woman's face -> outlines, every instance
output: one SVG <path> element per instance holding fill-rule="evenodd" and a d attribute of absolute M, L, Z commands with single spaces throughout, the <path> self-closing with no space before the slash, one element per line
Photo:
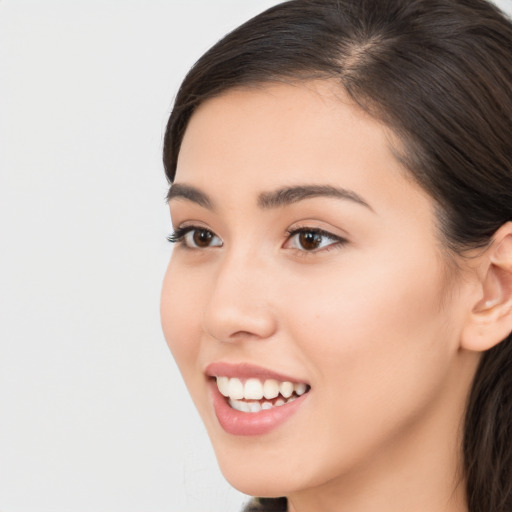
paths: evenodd
<path fill-rule="evenodd" d="M 257 495 L 285 495 L 348 478 L 386 461 L 400 466 L 402 460 L 450 446 L 445 437 L 454 437 L 469 379 L 460 360 L 459 337 L 465 314 L 464 281 L 452 276 L 437 235 L 433 200 L 408 177 L 392 154 L 390 132 L 351 103 L 343 93 L 325 82 L 296 85 L 283 84 L 231 91 L 204 103 L 191 119 L 182 144 L 170 206 L 177 242 L 163 284 L 161 311 L 164 334 L 208 431 L 225 478 L 245 493 Z"/>

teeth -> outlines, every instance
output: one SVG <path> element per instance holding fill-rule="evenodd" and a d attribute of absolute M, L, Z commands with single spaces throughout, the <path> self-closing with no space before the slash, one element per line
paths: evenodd
<path fill-rule="evenodd" d="M 280 393 L 283 397 L 288 398 L 292 395 L 294 387 L 292 383 L 290 382 L 282 382 L 280 385 Z"/>
<path fill-rule="evenodd" d="M 244 387 L 244 398 L 252 400 L 260 400 L 263 396 L 263 386 L 259 379 L 252 378 L 247 380 Z"/>
<path fill-rule="evenodd" d="M 232 408 L 237 410 L 241 412 L 246 412 L 246 413 L 250 412 L 250 408 L 248 403 L 246 402 L 241 401 L 237 400 L 231 400 L 230 398 L 229 403 Z"/>
<path fill-rule="evenodd" d="M 263 382 L 256 378 L 247 379 L 244 384 L 241 379 L 222 376 L 218 376 L 216 379 L 219 392 L 224 396 L 229 398 L 233 401 L 248 400 L 261 400 L 264 398 L 268 400 L 272 400 L 280 396 L 285 399 L 295 398 L 302 395 L 307 391 L 308 387 L 305 383 L 293 383 L 288 381 L 280 382 L 274 379 L 268 379 Z M 274 405 L 282 405 L 287 402 L 279 398 Z M 269 402 L 264 402 L 269 403 L 271 407 L 273 405 Z"/>
<path fill-rule="evenodd" d="M 305 393 L 305 392 L 307 388 L 306 384 L 302 383 L 296 383 L 298 384 L 294 384 L 294 390 L 297 395 L 300 396 Z"/>
<path fill-rule="evenodd" d="M 239 379 L 235 378 L 231 378 L 230 380 L 229 378 L 228 392 L 228 396 L 233 399 L 238 400 L 244 398 L 244 387 L 242 383 Z"/>
<path fill-rule="evenodd" d="M 265 381 L 263 387 L 263 393 L 266 399 L 272 399 L 277 397 L 279 393 L 279 385 L 278 381 L 271 379 Z"/>
<path fill-rule="evenodd" d="M 220 392 L 223 396 L 228 397 L 229 395 L 229 378 L 227 377 L 218 377 L 217 380 L 217 385 Z"/>
<path fill-rule="evenodd" d="M 260 403 L 257 401 L 253 402 L 250 402 L 249 405 L 249 409 L 251 413 L 253 413 L 260 412 L 262 409 Z"/>
<path fill-rule="evenodd" d="M 243 400 L 229 399 L 229 405 L 234 409 L 241 412 L 248 413 L 257 413 L 263 410 L 267 410 L 273 407 L 279 407 L 296 400 L 297 397 L 293 396 L 286 400 L 286 401 L 281 398 L 278 399 L 273 406 L 270 402 L 266 402 L 261 403 L 256 401 L 247 402 Z"/>

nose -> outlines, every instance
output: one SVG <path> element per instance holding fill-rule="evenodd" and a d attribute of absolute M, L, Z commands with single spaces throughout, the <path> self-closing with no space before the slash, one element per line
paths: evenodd
<path fill-rule="evenodd" d="M 235 342 L 245 340 L 262 340 L 270 338 L 277 329 L 277 321 L 274 309 L 271 304 L 271 293 L 268 284 L 270 273 L 268 268 L 261 262 L 250 256 L 232 255 L 224 260 L 217 269 L 211 285 L 211 291 L 204 310 L 203 319 L 203 330 L 211 337 L 222 342 Z"/>

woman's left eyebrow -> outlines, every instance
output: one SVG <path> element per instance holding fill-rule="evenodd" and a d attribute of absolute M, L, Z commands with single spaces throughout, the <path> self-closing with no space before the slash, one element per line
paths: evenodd
<path fill-rule="evenodd" d="M 344 188 L 340 188 L 329 185 L 302 185 L 298 186 L 286 187 L 270 192 L 262 192 L 258 198 L 258 204 L 260 208 L 267 209 L 281 207 L 307 199 L 317 197 L 329 197 L 351 201 L 355 203 L 363 206 L 374 212 L 373 208 L 359 195 L 355 192 Z"/>

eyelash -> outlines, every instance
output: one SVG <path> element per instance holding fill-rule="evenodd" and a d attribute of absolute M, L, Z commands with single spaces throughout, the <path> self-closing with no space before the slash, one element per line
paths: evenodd
<path fill-rule="evenodd" d="M 167 241 L 171 243 L 178 243 L 182 242 L 184 237 L 190 230 L 195 229 L 200 229 L 197 227 L 193 226 L 190 226 L 186 227 L 179 227 L 175 229 L 174 229 L 172 233 L 166 237 Z"/>
<path fill-rule="evenodd" d="M 307 227 L 305 226 L 287 230 L 286 243 L 290 242 L 295 236 L 307 233 L 322 237 L 331 240 L 332 242 L 323 247 L 313 249 L 309 250 L 303 247 L 302 249 L 295 247 L 296 252 L 307 253 L 305 254 L 331 250 L 337 246 L 339 247 L 347 244 L 349 241 L 344 238 L 319 228 Z M 186 235 L 192 232 L 200 231 L 207 233 L 213 237 L 220 239 L 214 232 L 204 227 L 190 225 L 192 226 L 180 227 L 176 228 L 166 239 L 171 243 L 181 244 L 190 249 L 200 249 L 219 246 L 213 246 L 199 247 L 186 245 L 185 240 Z"/>

